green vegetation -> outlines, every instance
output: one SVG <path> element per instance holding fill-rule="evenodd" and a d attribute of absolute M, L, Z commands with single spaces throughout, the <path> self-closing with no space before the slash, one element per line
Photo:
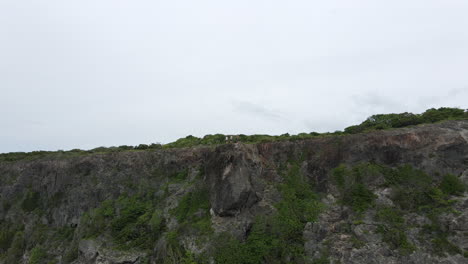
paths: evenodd
<path fill-rule="evenodd" d="M 439 216 L 442 212 L 440 209 L 428 214 L 429 219 L 431 220 L 431 224 L 423 226 L 422 236 L 432 242 L 432 249 L 435 254 L 439 256 L 446 256 L 447 253 L 451 255 L 456 254 L 462 254 L 463 252 L 461 249 L 449 242 L 448 237 L 449 233 L 445 229 L 439 221 Z"/>
<path fill-rule="evenodd" d="M 5 256 L 8 251 L 12 245 L 15 238 L 17 234 L 22 232 L 24 228 L 22 225 L 15 224 L 8 221 L 3 220 L 1 221 L 0 222 L 0 257 Z"/>
<path fill-rule="evenodd" d="M 135 248 L 146 249 L 151 249 L 164 228 L 164 222 L 160 210 L 155 208 L 154 202 L 151 198 L 143 196 L 131 196 L 123 195 L 115 200 L 107 200 L 102 203 L 101 206 L 84 215 L 82 220 L 84 228 L 83 232 L 85 237 L 96 237 L 106 232 L 110 234 L 118 248 L 123 249 Z"/>
<path fill-rule="evenodd" d="M 374 206 L 374 202 L 376 195 L 366 187 L 366 181 L 381 169 L 376 165 L 368 163 L 362 163 L 350 169 L 343 165 L 341 165 L 333 170 L 332 171 L 332 178 L 340 191 L 341 195 L 340 200 L 344 205 L 349 205 L 356 213 L 361 213 Z"/>
<path fill-rule="evenodd" d="M 43 224 L 37 219 L 25 230 L 22 224 L 18 223 L 14 223 L 4 220 L 0 221 L 0 260 L 5 261 L 1 263 L 20 263 L 19 258 L 21 258 L 25 252 L 29 250 L 29 258 L 26 263 L 54 263 L 51 256 L 46 253 L 51 249 L 55 249 L 58 247 L 65 248 L 69 248 L 70 244 L 74 236 L 75 228 L 70 226 L 58 227 L 53 227 Z M 63 263 L 69 263 L 72 261 L 66 261 Z"/>
<path fill-rule="evenodd" d="M 169 177 L 169 181 L 173 183 L 177 183 L 184 182 L 188 177 L 189 172 L 188 169 L 184 169 L 180 171 L 172 174 Z"/>
<path fill-rule="evenodd" d="M 18 259 L 29 249 L 29 258 L 27 263 L 54 263 L 47 251 L 58 247 L 69 248 L 70 243 L 73 239 L 75 228 L 67 226 L 61 227 L 51 227 L 38 221 L 34 222 L 25 230 L 24 225 L 4 220 L 0 222 L 0 259 L 4 260 L 4 263 L 19 263 Z"/>
<path fill-rule="evenodd" d="M 345 193 L 343 200 L 343 203 L 349 205 L 357 212 L 363 212 L 365 211 L 374 205 L 374 201 L 376 196 L 373 192 L 366 188 L 364 184 L 358 183 L 351 186 L 349 193 Z"/>
<path fill-rule="evenodd" d="M 383 241 L 389 244 L 392 249 L 398 249 L 402 255 L 406 255 L 410 254 L 416 249 L 414 245 L 409 242 L 406 235 L 406 227 L 402 212 L 396 208 L 388 207 L 384 207 L 377 211 L 376 219 L 382 222 L 382 224 L 378 226 L 377 232 L 383 235 Z"/>
<path fill-rule="evenodd" d="M 399 205 L 400 209 L 411 211 L 425 213 L 440 213 L 450 211 L 450 205 L 454 202 L 449 199 L 448 195 L 453 193 L 458 193 L 463 185 L 458 178 L 452 175 L 447 175 L 443 177 L 442 182 L 438 183 L 431 176 L 420 170 L 415 169 L 408 165 L 407 165 L 394 169 L 390 175 L 391 179 L 387 182 L 391 183 L 394 190 L 393 197 L 394 202 Z"/>
<path fill-rule="evenodd" d="M 179 230 L 184 230 L 184 233 L 191 233 L 196 232 L 196 236 L 197 234 L 202 240 L 204 235 L 211 235 L 213 231 L 211 225 L 211 218 L 209 212 L 210 206 L 209 197 L 209 193 L 203 186 L 191 192 L 187 193 L 180 201 L 177 207 L 172 210 L 171 212 L 176 218 L 179 224 Z"/>
<path fill-rule="evenodd" d="M 389 244 L 391 248 L 398 249 L 402 255 L 411 254 L 416 248 L 406 237 L 407 225 L 404 219 L 404 214 L 415 212 L 426 216 L 433 222 L 425 227 L 423 237 L 432 242 L 433 252 L 438 255 L 462 253 L 461 249 L 450 243 L 447 238 L 448 234 L 443 229 L 438 219 L 441 214 L 454 212 L 452 205 L 454 201 L 450 200 L 450 195 L 461 195 L 466 190 L 466 186 L 455 175 L 447 174 L 439 181 L 420 170 L 416 169 L 409 165 L 405 165 L 395 168 L 369 163 L 361 163 L 349 168 L 343 164 L 332 171 L 332 180 L 340 191 L 342 203 L 349 206 L 358 213 L 362 212 L 373 206 L 374 195 L 366 188 L 366 183 L 373 181 L 378 182 L 383 182 L 380 187 L 392 187 L 392 197 L 395 207 L 385 207 L 377 208 L 376 219 L 381 223 L 378 227 L 377 231 L 382 234 L 383 241 Z"/>
<path fill-rule="evenodd" d="M 204 263 L 207 261 L 202 261 L 201 256 L 196 256 L 192 253 L 184 248 L 181 243 L 181 235 L 194 235 L 197 239 L 194 243 L 205 242 L 212 237 L 213 233 L 211 225 L 211 217 L 209 213 L 210 206 L 209 197 L 209 193 L 205 185 L 198 185 L 192 191 L 185 194 L 180 200 L 177 207 L 173 208 L 170 212 L 177 220 L 178 224 L 175 229 L 169 231 L 165 230 L 164 237 L 166 242 L 165 247 L 162 251 L 162 255 L 161 263 L 178 263 L 187 264 Z M 161 210 L 156 212 L 150 221 L 150 225 L 155 226 L 164 227 L 163 219 Z M 161 232 L 159 235 L 163 235 Z"/>
<path fill-rule="evenodd" d="M 444 176 L 440 185 L 440 189 L 441 189 L 443 193 L 450 195 L 462 195 L 463 193 L 466 189 L 466 187 L 459 178 L 452 174 L 448 174 Z"/>
<path fill-rule="evenodd" d="M 209 214 L 210 205 L 209 200 L 209 193 L 206 189 L 202 188 L 186 194 L 181 200 L 176 208 L 172 212 L 176 217 L 179 223 L 187 222 L 188 221 L 193 222 L 195 219 L 195 213 L 199 213 L 203 214 L 205 213 Z"/>
<path fill-rule="evenodd" d="M 42 263 L 46 260 L 47 256 L 47 252 L 41 247 L 39 246 L 35 246 L 31 251 L 29 261 L 28 263 L 31 264 L 38 264 Z"/>
<path fill-rule="evenodd" d="M 449 108 L 443 107 L 438 109 L 430 109 L 421 114 L 414 114 L 406 112 L 399 114 L 383 114 L 373 115 L 363 122 L 361 124 L 348 127 L 343 131 L 351 134 L 365 132 L 375 130 L 379 130 L 393 128 L 398 128 L 421 124 L 432 123 L 449 120 L 453 120 L 468 119 L 468 111 L 457 108 Z"/>
<path fill-rule="evenodd" d="M 24 235 L 23 231 L 17 231 L 14 236 L 12 240 L 11 244 L 6 253 L 4 258 L 5 262 L 3 263 L 18 263 L 25 249 L 25 242 Z"/>
<path fill-rule="evenodd" d="M 217 263 L 244 263 L 248 264 L 252 263 L 305 263 L 302 232 L 306 223 L 311 221 L 315 221 L 323 206 L 318 200 L 317 195 L 312 191 L 312 187 L 305 181 L 300 173 L 300 168 L 297 164 L 293 164 L 284 176 L 284 181 L 279 187 L 283 198 L 276 206 L 278 212 L 267 216 L 258 217 L 253 225 L 249 234 L 245 241 L 241 241 L 226 234 L 222 234 L 217 237 L 215 243 L 215 259 Z"/>
<path fill-rule="evenodd" d="M 167 242 L 165 250 L 165 256 L 156 263 L 171 264 L 175 263 L 179 264 L 189 264 L 206 263 L 207 260 L 203 261 L 195 256 L 190 252 L 186 250 L 181 246 L 178 233 L 175 229 L 174 231 L 170 231 L 165 234 L 165 237 Z"/>
<path fill-rule="evenodd" d="M 56 151 L 44 151 L 22 152 L 18 152 L 4 153 L 0 154 L 0 162 L 9 162 L 23 160 L 34 160 L 44 158 L 52 158 L 56 159 L 67 158 L 86 155 L 112 153 L 126 151 L 156 150 L 162 148 L 162 144 L 153 144 L 155 143 L 149 145 L 141 144 L 135 147 L 131 146 L 107 147 L 100 147 L 89 150 L 74 149 L 67 151 L 60 150 Z"/>
<path fill-rule="evenodd" d="M 296 135 L 284 134 L 276 136 L 268 135 L 244 135 L 242 134 L 235 136 L 231 142 L 257 143 L 287 140 L 291 141 L 317 137 L 333 136 L 366 132 L 370 131 L 411 126 L 421 124 L 432 123 L 449 120 L 455 120 L 468 119 L 468 110 L 453 108 L 442 107 L 437 109 L 432 108 L 427 110 L 421 114 L 404 113 L 398 114 L 383 114 L 373 115 L 360 124 L 345 128 L 343 132 L 339 131 L 322 133 L 313 132 L 309 133 L 300 133 Z M 75 149 L 67 151 L 35 151 L 27 153 L 23 152 L 16 152 L 0 154 L 0 162 L 5 162 L 23 160 L 32 160 L 46 157 L 53 158 L 64 158 L 84 155 L 108 153 L 126 151 L 154 150 L 160 149 L 192 147 L 197 146 L 213 146 L 226 143 L 226 135 L 220 134 L 208 135 L 200 138 L 190 135 L 186 137 L 164 145 L 152 143 L 153 144 L 141 144 L 137 146 L 130 146 L 124 145 L 116 147 L 100 147 L 89 150 L 85 150 Z"/>
<path fill-rule="evenodd" d="M 33 211 L 34 210 L 40 206 L 40 196 L 39 192 L 28 191 L 26 194 L 24 199 L 21 204 L 21 207 L 24 211 L 29 212 Z"/>

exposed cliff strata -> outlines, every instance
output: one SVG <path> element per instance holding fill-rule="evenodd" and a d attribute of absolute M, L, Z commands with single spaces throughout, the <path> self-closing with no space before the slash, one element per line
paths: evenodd
<path fill-rule="evenodd" d="M 443 252 L 434 252 L 430 241 L 438 238 L 439 230 L 423 233 L 435 221 L 430 214 L 403 208 L 401 218 L 406 227 L 405 236 L 410 246 L 406 252 L 389 245 L 379 228 L 393 228 L 378 216 L 386 207 L 399 208 L 392 195 L 396 187 L 385 185 L 385 177 L 378 173 L 366 179 L 365 185 L 375 197 L 372 207 L 358 213 L 349 205 L 340 200 L 343 195 L 331 176 L 331 170 L 344 163 L 350 166 L 366 162 L 381 164 L 390 168 L 408 164 L 427 173 L 435 185 L 449 172 L 468 184 L 468 121 L 450 121 L 444 123 L 344 136 L 322 137 L 297 141 L 282 141 L 249 145 L 238 143 L 209 147 L 87 155 L 63 159 L 56 158 L 0 163 L 0 218 L 4 227 L 0 243 L 1 263 L 27 263 L 33 258 L 53 263 L 144 263 L 163 262 L 169 258 L 181 261 L 188 258 L 184 252 L 189 251 L 199 260 L 214 261 L 212 239 L 215 234 L 225 232 L 242 241 L 247 239 L 258 216 L 274 214 L 284 195 L 277 187 L 285 181 L 283 171 L 297 163 L 301 177 L 319 196 L 324 208 L 316 221 L 307 222 L 303 229 L 304 262 L 323 261 L 327 259 L 332 263 L 468 263 L 468 197 L 466 192 L 462 195 L 450 197 L 450 210 L 437 215 L 438 226 L 447 234 L 441 241 L 448 241 L 451 248 L 442 247 Z M 133 239 L 144 231 L 139 230 L 142 221 L 157 222 L 158 228 L 147 224 L 154 234 L 131 247 L 123 242 L 125 238 Z M 121 216 L 129 204 L 142 202 L 137 211 L 129 213 L 128 221 L 133 229 L 115 220 L 109 225 L 107 216 L 112 214 Z M 93 214 L 93 208 L 101 208 L 104 216 L 101 230 L 97 236 L 90 235 L 89 223 L 99 220 L 99 214 Z M 105 211 L 104 201 L 118 201 L 110 213 Z M 134 201 L 132 197 L 143 197 L 145 201 Z M 131 232 L 124 237 L 116 231 Z M 85 213 L 92 221 L 82 220 Z"/>

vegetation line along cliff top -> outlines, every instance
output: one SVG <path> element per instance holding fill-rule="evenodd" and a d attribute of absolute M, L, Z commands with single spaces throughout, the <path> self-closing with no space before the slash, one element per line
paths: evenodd
<path fill-rule="evenodd" d="M 202 138 L 195 137 L 190 135 L 167 144 L 159 144 L 155 143 L 149 144 L 141 144 L 137 146 L 130 146 L 124 145 L 116 147 L 99 147 L 94 149 L 88 150 L 75 149 L 67 151 L 46 151 L 18 152 L 4 153 L 0 154 L 0 161 L 15 161 L 25 159 L 34 159 L 49 156 L 56 156 L 63 157 L 99 153 L 105 153 L 121 151 L 133 151 L 157 149 L 164 149 L 200 146 L 210 146 L 222 144 L 229 142 L 258 143 L 285 140 L 298 140 L 323 136 L 333 136 L 353 134 L 388 129 L 406 127 L 417 125 L 434 123 L 443 121 L 468 119 L 468 109 L 443 107 L 437 109 L 431 108 L 420 114 L 415 114 L 406 112 L 398 114 L 379 114 L 371 116 L 359 125 L 355 125 L 345 128 L 344 131 L 339 131 L 323 133 L 312 132 L 308 133 L 301 133 L 296 135 L 284 134 L 278 136 L 266 135 L 238 135 L 232 140 L 226 140 L 226 135 L 221 134 L 207 135 Z"/>
<path fill-rule="evenodd" d="M 319 135 L 273 136 L 239 136 L 239 141 L 247 143 L 269 142 L 257 144 L 226 144 L 225 136 L 188 137 L 154 150 L 148 147 L 101 150 L 122 152 L 92 155 L 82 152 L 53 153 L 29 157 L 16 162 L 12 159 L 0 163 L 0 264 L 224 264 L 279 264 L 283 263 L 312 264 L 373 264 L 377 263 L 444 264 L 468 263 L 468 129 L 467 112 L 460 109 L 442 108 L 429 110 L 419 115 L 409 114 L 374 115 L 361 124 L 323 137 Z M 197 145 L 210 145 L 214 147 L 189 148 Z M 386 131 L 361 133 L 381 129 Z M 177 147 L 187 148 L 164 150 Z"/>

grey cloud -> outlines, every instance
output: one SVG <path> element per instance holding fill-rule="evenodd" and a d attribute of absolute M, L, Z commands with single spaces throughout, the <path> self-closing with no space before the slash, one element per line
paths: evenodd
<path fill-rule="evenodd" d="M 467 108 L 468 106 L 465 104 L 453 103 L 450 105 L 451 102 L 455 102 L 460 99 L 468 101 L 468 84 L 466 87 L 449 89 L 445 92 L 437 96 L 427 95 L 422 95 L 418 100 L 418 104 L 422 106 L 422 108 L 427 107 L 434 105 L 440 105 L 456 107 Z"/>
<path fill-rule="evenodd" d="M 384 110 L 393 109 L 400 107 L 401 105 L 393 100 L 393 99 L 380 95 L 373 93 L 367 93 L 369 94 L 358 95 L 354 95 L 353 98 L 356 107 L 370 107 L 374 109 Z"/>
<path fill-rule="evenodd" d="M 257 116 L 263 118 L 274 121 L 281 120 L 285 118 L 283 114 L 276 110 L 269 109 L 263 105 L 246 101 L 233 101 L 232 104 L 234 111 L 242 113 L 249 115 Z"/>

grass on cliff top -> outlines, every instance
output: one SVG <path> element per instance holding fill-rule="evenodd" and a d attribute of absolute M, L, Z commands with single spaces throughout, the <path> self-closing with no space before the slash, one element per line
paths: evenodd
<path fill-rule="evenodd" d="M 272 135 L 237 135 L 232 141 L 246 143 L 257 143 L 287 140 L 293 141 L 322 136 L 332 136 L 361 133 L 371 131 L 405 127 L 423 124 L 433 123 L 450 120 L 457 120 L 468 119 L 468 110 L 453 108 L 442 107 L 437 109 L 431 108 L 420 114 L 415 114 L 406 112 L 398 114 L 382 114 L 372 115 L 359 125 L 355 125 L 345 128 L 343 132 L 339 131 L 322 133 L 313 132 L 309 133 L 301 133 L 296 135 L 284 134 L 276 136 Z M 32 160 L 45 157 L 58 158 L 64 158 L 84 155 L 128 151 L 153 150 L 162 149 L 179 148 L 199 146 L 214 146 L 226 143 L 226 135 L 220 134 L 208 135 L 201 138 L 190 135 L 167 144 L 141 144 L 137 146 L 130 146 L 124 145 L 116 147 L 100 147 L 89 150 L 74 149 L 69 151 L 47 151 L 19 152 L 6 153 L 0 154 L 0 162 L 16 161 L 21 160 Z"/>

